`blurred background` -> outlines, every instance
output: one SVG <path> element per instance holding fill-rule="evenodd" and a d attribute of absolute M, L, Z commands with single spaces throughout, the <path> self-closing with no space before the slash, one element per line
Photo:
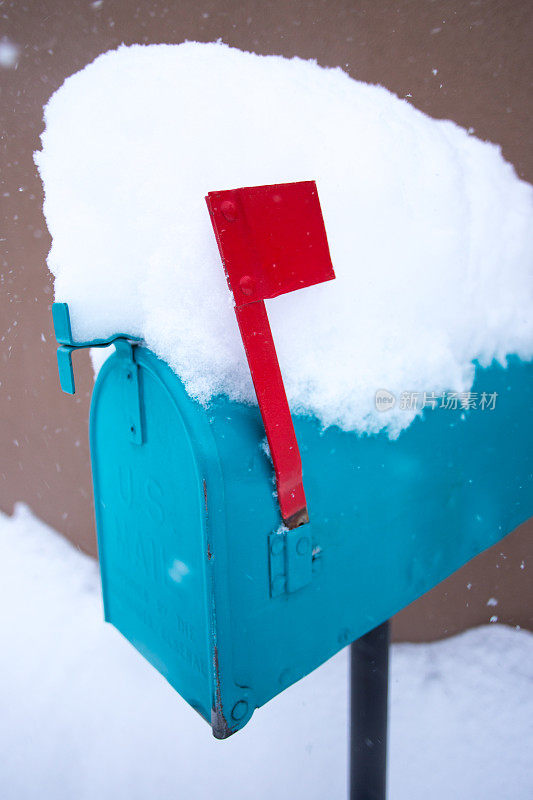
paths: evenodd
<path fill-rule="evenodd" d="M 533 116 L 532 70 L 533 6 L 529 0 L 405 0 L 390 2 L 331 0 L 199 0 L 129 2 L 122 0 L 58 0 L 51 2 L 0 2 L 0 35 L 2 219 L 0 281 L 0 507 L 9 514 L 20 500 L 84 551 L 96 555 L 88 434 L 88 414 L 94 375 L 86 351 L 76 355 L 77 396 L 70 398 L 59 391 L 51 315 L 53 287 L 45 262 L 51 242 L 42 213 L 42 188 L 33 161 L 33 152 L 40 147 L 43 106 L 65 79 L 105 51 L 126 43 L 178 43 L 188 39 L 205 42 L 219 40 L 248 51 L 316 59 L 322 66 L 339 66 L 358 80 L 381 84 L 432 117 L 451 119 L 483 138 L 499 144 L 520 177 L 533 183 L 533 154 L 528 140 Z M 396 616 L 392 627 L 395 640 L 431 641 L 492 620 L 533 630 L 533 583 L 524 567 L 533 549 L 531 520 Z"/>

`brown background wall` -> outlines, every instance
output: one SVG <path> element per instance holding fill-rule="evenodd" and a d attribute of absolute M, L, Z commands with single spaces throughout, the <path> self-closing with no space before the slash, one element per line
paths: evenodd
<path fill-rule="evenodd" d="M 257 52 L 314 58 L 322 65 L 341 66 L 356 79 L 382 84 L 433 117 L 453 119 L 479 136 L 501 144 L 505 157 L 514 164 L 520 176 L 533 182 L 533 156 L 528 140 L 533 115 L 532 78 L 533 5 L 528 0 L 500 2 L 493 0 L 450 1 L 404 0 L 393 2 L 298 1 L 230 0 L 128 2 L 124 0 L 35 2 L 0 4 L 0 34 L 21 47 L 16 68 L 1 68 L 3 258 L 0 267 L 0 381 L 0 506 L 10 513 L 16 500 L 25 501 L 40 516 L 88 552 L 95 553 L 87 427 L 92 374 L 86 353 L 76 356 L 77 394 L 73 399 L 62 394 L 58 387 L 50 309 L 53 288 L 44 262 L 51 242 L 42 215 L 42 190 L 32 162 L 32 152 L 39 147 L 43 105 L 65 78 L 104 52 L 121 44 L 223 39 L 226 43 Z M 416 640 L 436 638 L 488 620 L 495 614 L 502 621 L 533 629 L 533 586 L 527 566 L 533 549 L 530 524 L 518 530 L 397 616 L 393 624 L 396 638 Z M 498 598 L 498 607 L 486 606 L 490 597 Z"/>

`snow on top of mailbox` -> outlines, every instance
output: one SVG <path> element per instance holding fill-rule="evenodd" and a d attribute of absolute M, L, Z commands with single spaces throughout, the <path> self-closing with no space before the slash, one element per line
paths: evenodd
<path fill-rule="evenodd" d="M 533 187 L 519 180 L 497 146 L 478 140 L 450 121 L 435 121 L 381 87 L 357 82 L 338 69 L 325 69 L 310 61 L 245 53 L 222 44 L 188 44 L 133 46 L 106 53 L 66 81 L 46 105 L 42 150 L 34 154 L 45 187 L 45 214 L 53 241 L 47 264 L 55 277 L 56 300 L 69 302 L 75 339 L 88 339 L 125 331 L 139 336 L 182 377 L 189 393 L 204 402 L 221 392 L 237 400 L 256 401 L 204 196 L 212 190 L 314 179 L 317 185 L 337 279 L 266 301 L 291 410 L 315 414 L 324 425 L 339 424 L 343 429 L 372 432 L 385 427 L 392 436 L 410 423 L 416 411 L 402 409 L 401 392 L 468 391 L 472 384 L 475 358 L 485 365 L 514 353 L 527 360 L 533 356 L 533 280 Z M 380 413 L 375 404 L 376 390 L 388 390 L 398 398 L 395 407 Z"/>

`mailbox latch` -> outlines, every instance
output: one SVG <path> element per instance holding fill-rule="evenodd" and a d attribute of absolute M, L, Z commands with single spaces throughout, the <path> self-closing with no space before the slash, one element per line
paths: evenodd
<path fill-rule="evenodd" d="M 310 523 L 308 525 L 290 530 L 283 528 L 277 532 L 270 534 L 269 543 L 270 594 L 272 598 L 287 593 L 296 592 L 310 583 L 313 575 L 313 562 L 320 556 L 320 548 L 313 548 L 311 536 Z"/>
<path fill-rule="evenodd" d="M 57 355 L 58 368 L 61 388 L 66 393 L 75 394 L 75 386 L 72 359 L 72 353 L 77 350 L 96 347 L 106 347 L 113 344 L 118 352 L 122 355 L 124 366 L 124 395 L 126 411 L 125 415 L 128 437 L 131 442 L 139 445 L 143 445 L 142 412 L 142 396 L 139 381 L 139 369 L 135 360 L 134 351 L 136 343 L 140 342 L 139 338 L 119 333 L 113 335 L 105 339 L 98 339 L 79 341 L 73 339 L 68 303 L 55 302 L 52 307 L 53 319 L 55 333 L 58 344 Z"/>
<path fill-rule="evenodd" d="M 75 341 L 73 338 L 68 304 L 63 302 L 54 302 L 52 308 L 53 322 L 56 339 L 58 343 L 57 358 L 61 389 L 68 394 L 75 394 L 75 386 L 72 359 L 72 354 L 75 350 L 105 347 L 123 340 L 127 343 L 133 344 L 140 341 L 139 337 L 129 335 L 121 333 L 117 333 L 107 338 L 79 341 Z"/>

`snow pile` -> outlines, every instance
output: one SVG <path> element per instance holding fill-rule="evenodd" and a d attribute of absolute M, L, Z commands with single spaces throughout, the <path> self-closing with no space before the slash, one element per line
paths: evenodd
<path fill-rule="evenodd" d="M 245 800 L 346 798 L 347 669 L 346 650 L 255 713 L 247 728 L 224 742 L 213 740 L 209 727 L 110 625 L 103 624 L 97 565 L 19 506 L 12 520 L 0 514 L 0 624 L 2 632 L 2 658 L 0 662 L 0 795 L 3 800 L 73 800 L 134 800 L 184 798 L 196 800 L 219 796 Z M 390 800 L 469 800 L 473 798 L 527 800 L 533 796 L 531 753 L 533 745 L 533 635 L 496 625 L 480 628 L 442 642 L 426 645 L 401 645 L 392 647 Z"/>
<path fill-rule="evenodd" d="M 244 53 L 221 44 L 186 43 L 179 45 L 134 46 L 107 53 L 65 82 L 46 106 L 42 150 L 35 155 L 45 188 L 45 214 L 54 242 L 47 262 L 55 278 L 56 299 L 70 303 L 75 337 L 82 339 L 125 331 L 139 336 L 182 377 L 190 394 L 205 402 L 218 392 L 246 401 L 256 401 L 204 198 L 209 190 L 316 179 L 337 280 L 269 301 L 268 310 L 291 409 L 315 414 L 323 424 L 370 432 L 386 426 L 393 435 L 412 420 L 408 412 L 397 408 L 381 415 L 374 407 L 375 391 L 469 391 L 473 378 L 473 358 L 485 365 L 514 352 L 526 360 L 533 356 L 531 264 L 533 260 L 533 188 L 518 179 L 496 145 L 480 142 L 452 122 L 432 120 L 383 88 L 354 81 L 339 69 L 323 69 L 313 62 Z"/>

